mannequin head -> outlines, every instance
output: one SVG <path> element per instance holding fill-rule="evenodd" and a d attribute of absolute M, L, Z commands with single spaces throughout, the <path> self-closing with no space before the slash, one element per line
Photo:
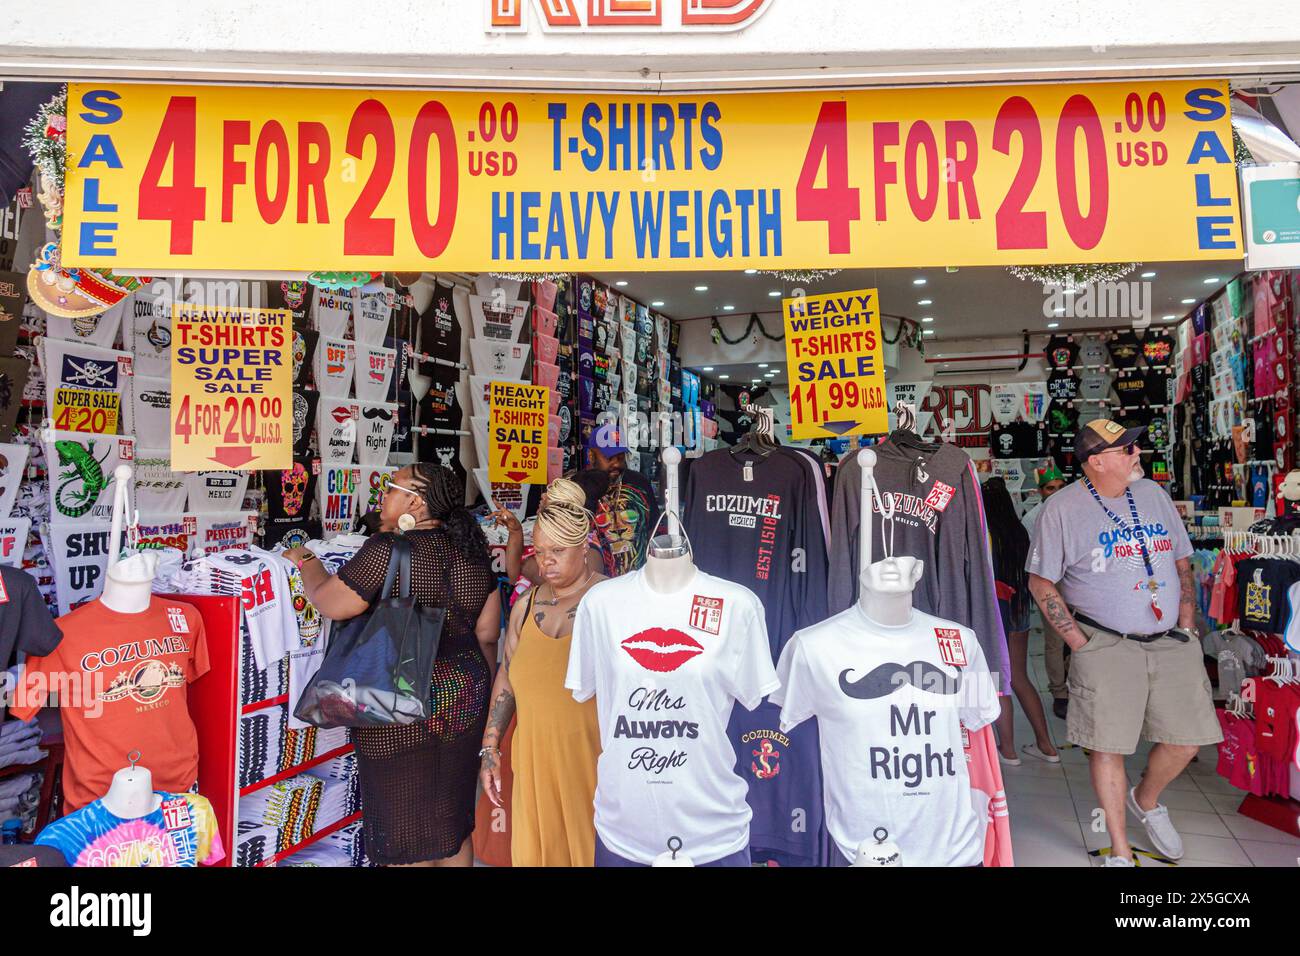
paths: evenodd
<path fill-rule="evenodd" d="M 924 571 L 924 562 L 912 556 L 895 556 L 872 564 L 865 570 L 864 583 L 867 590 L 877 594 L 909 594 L 914 590 Z"/>
<path fill-rule="evenodd" d="M 109 579 L 122 584 L 134 584 L 146 582 L 152 582 L 156 574 L 159 561 L 159 555 L 150 551 L 142 551 L 134 554 L 112 565 L 107 572 Z"/>

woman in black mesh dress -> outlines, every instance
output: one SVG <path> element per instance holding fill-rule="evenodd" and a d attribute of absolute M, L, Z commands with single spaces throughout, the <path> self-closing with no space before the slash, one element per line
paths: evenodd
<path fill-rule="evenodd" d="M 452 471 L 423 462 L 395 472 L 379 511 L 382 531 L 405 530 L 412 547 L 411 591 L 421 604 L 449 609 L 433 671 L 431 719 L 413 724 L 351 731 L 357 755 L 367 853 L 379 865 L 470 866 L 480 747 L 494 674 L 501 620 L 500 601 L 484 535 L 472 515 L 464 508 L 464 485 Z M 309 599 L 328 618 L 344 621 L 363 612 L 379 597 L 392 549 L 386 540 L 372 537 L 335 576 L 328 575 L 310 552 L 301 547 L 284 553 L 300 567 Z"/>

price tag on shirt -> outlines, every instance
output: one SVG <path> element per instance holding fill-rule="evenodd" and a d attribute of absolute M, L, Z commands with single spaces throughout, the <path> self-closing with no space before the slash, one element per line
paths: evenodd
<path fill-rule="evenodd" d="M 9 602 L 9 596 L 2 577 L 0 577 L 0 604 L 5 604 Z"/>
<path fill-rule="evenodd" d="M 942 661 L 951 666 L 963 667 L 968 665 L 959 629 L 934 628 Z"/>
<path fill-rule="evenodd" d="M 926 499 L 926 504 L 940 512 L 944 512 L 955 494 L 955 488 L 940 481 L 936 480 L 932 489 Z"/>
<path fill-rule="evenodd" d="M 191 826 L 192 821 L 188 802 L 182 797 L 164 800 L 161 807 L 165 827 L 169 832 L 187 829 Z"/>
<path fill-rule="evenodd" d="M 690 624 L 693 628 L 716 635 L 720 633 L 721 618 L 723 606 L 723 599 L 696 595 L 693 600 L 690 617 Z"/>

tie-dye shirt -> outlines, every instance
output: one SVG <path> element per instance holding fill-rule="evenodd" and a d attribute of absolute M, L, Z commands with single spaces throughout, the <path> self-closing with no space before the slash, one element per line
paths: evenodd
<path fill-rule="evenodd" d="M 114 816 L 99 799 L 70 815 L 51 823 L 41 831 L 34 843 L 54 847 L 63 854 L 70 867 L 194 867 L 199 864 L 214 865 L 226 857 L 214 813 L 208 799 L 196 794 L 174 794 L 158 792 L 163 801 L 158 809 L 142 817 L 125 819 Z"/>

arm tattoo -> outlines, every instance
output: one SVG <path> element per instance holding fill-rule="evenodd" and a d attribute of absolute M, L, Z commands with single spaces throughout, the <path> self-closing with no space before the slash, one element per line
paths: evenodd
<path fill-rule="evenodd" d="M 1180 585 L 1180 603 L 1179 626 L 1194 627 L 1196 611 L 1195 596 L 1195 586 L 1190 561 L 1181 558 L 1176 564 Z M 1181 622 L 1185 619 L 1189 619 L 1189 623 L 1185 625 Z"/>
<path fill-rule="evenodd" d="M 1068 643 L 1069 638 L 1076 635 L 1081 642 L 1086 640 L 1083 635 L 1060 594 L 1054 585 L 1048 583 L 1039 587 L 1040 594 L 1035 592 L 1034 596 L 1048 624 Z"/>
<path fill-rule="evenodd" d="M 515 711 L 515 697 L 511 691 L 503 688 L 499 693 L 493 703 L 489 714 L 484 736 L 485 746 L 495 746 L 504 734 Z"/>

